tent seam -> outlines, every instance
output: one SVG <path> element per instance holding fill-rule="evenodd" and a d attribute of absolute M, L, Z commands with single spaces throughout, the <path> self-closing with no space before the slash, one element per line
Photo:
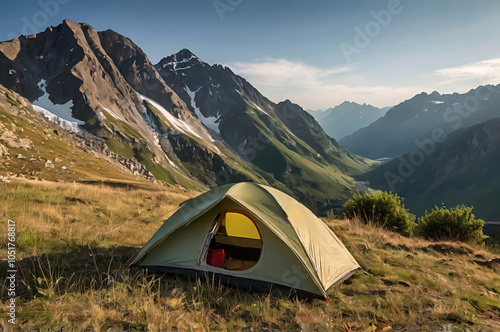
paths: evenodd
<path fill-rule="evenodd" d="M 323 289 L 322 290 L 325 296 L 326 296 L 326 289 L 327 289 L 323 284 L 323 282 L 320 277 L 318 273 L 318 268 L 315 261 L 312 260 L 309 254 L 301 240 L 301 239 L 295 228 L 288 218 L 288 216 L 285 211 L 285 210 L 274 196 L 273 194 L 266 190 L 267 189 L 259 184 L 258 184 L 260 187 L 270 194 L 273 198 L 273 199 L 283 212 L 284 212 L 286 219 L 291 226 L 295 234 L 299 240 L 299 242 L 307 257 L 313 266 L 314 268 L 314 273 L 319 281 Z M 319 218 L 317 219 L 322 223 L 323 223 Z"/>
<path fill-rule="evenodd" d="M 305 266 L 303 261 L 295 251 L 293 248 L 287 245 L 291 250 L 297 258 L 304 266 L 309 275 L 311 276 L 314 282 L 321 292 L 326 296 L 326 291 L 321 280 L 315 271 L 314 276 L 311 272 L 310 269 Z M 299 240 L 299 242 L 307 257 L 310 261 L 315 270 L 317 268 L 310 258 L 308 254 L 300 240 L 297 233 L 293 226 L 292 227 L 293 231 Z M 259 217 L 259 216 L 252 212 L 257 219 L 261 222 L 282 241 L 284 242 L 279 235 L 274 232 L 271 227 L 268 226 L 266 222 Z M 241 206 L 242 204 L 235 198 L 228 194 L 225 195 Z M 277 202 L 273 195 L 266 190 L 273 198 L 283 212 L 283 207 Z M 287 218 L 286 220 L 291 224 Z M 319 282 L 319 286 L 318 284 L 317 280 Z M 261 188 L 264 189 L 266 188 Z M 316 274 L 316 279 L 315 277 Z"/>

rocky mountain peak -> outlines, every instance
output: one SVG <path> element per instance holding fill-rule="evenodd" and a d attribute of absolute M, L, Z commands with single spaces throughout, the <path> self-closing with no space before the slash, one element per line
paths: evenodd
<path fill-rule="evenodd" d="M 157 65 L 160 68 L 164 68 L 175 71 L 176 70 L 182 70 L 187 69 L 196 64 L 206 65 L 204 62 L 188 49 L 183 49 L 176 53 L 166 57 L 161 60 Z"/>
<path fill-rule="evenodd" d="M 288 99 L 285 100 L 285 101 L 278 103 L 279 106 L 281 104 L 288 107 L 295 106 L 299 106 L 295 104 Z"/>
<path fill-rule="evenodd" d="M 428 96 L 435 98 L 439 97 L 442 95 L 438 92 L 436 91 L 434 91 Z"/>
<path fill-rule="evenodd" d="M 187 60 L 194 58 L 201 61 L 197 56 L 188 49 L 186 47 L 175 54 L 175 56 L 178 61 Z"/>

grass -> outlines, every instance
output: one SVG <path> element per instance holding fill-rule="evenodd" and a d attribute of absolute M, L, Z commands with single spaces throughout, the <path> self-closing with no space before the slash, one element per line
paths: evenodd
<path fill-rule="evenodd" d="M 1 220 L 14 219 L 18 227 L 18 265 L 19 273 L 18 322 L 22 322 L 22 329 L 59 330 L 79 330 L 98 331 L 117 328 L 139 331 L 256 331 L 264 330 L 283 331 L 297 331 L 301 329 L 315 331 L 365 331 L 372 323 L 401 324 L 405 325 L 451 323 L 459 330 L 498 330 L 500 318 L 500 269 L 498 265 L 489 267 L 476 264 L 474 260 L 486 261 L 498 257 L 484 247 L 466 243 L 432 242 L 418 238 L 407 238 L 373 225 L 365 225 L 356 221 L 326 220 L 368 274 L 358 271 L 344 283 L 328 292 L 330 302 L 297 300 L 284 294 L 265 293 L 223 285 L 209 278 L 203 281 L 180 276 L 150 274 L 142 270 L 126 268 L 128 261 L 182 201 L 195 194 L 178 189 L 154 190 L 19 180 L 0 186 Z M 5 318 L 5 297 L 0 307 L 0 317 Z M 1 229 L 0 238 L 5 239 L 5 228 Z"/>
<path fill-rule="evenodd" d="M 130 144 L 126 143 L 126 144 L 118 140 L 114 139 L 106 139 L 105 142 L 109 149 L 114 152 L 122 156 L 130 159 L 135 157 L 135 155 L 133 149 Z"/>
<path fill-rule="evenodd" d="M 10 183 L 0 183 L 0 215 L 2 220 L 13 219 L 18 224 L 18 258 L 39 255 L 43 253 L 67 253 L 83 247 L 109 247 L 114 245 L 131 246 L 137 247 L 145 243 L 148 239 L 179 204 L 193 195 L 191 192 L 187 193 L 179 189 L 132 189 L 111 187 L 104 184 L 90 185 L 74 183 L 39 182 L 21 179 Z M 6 235 L 0 239 L 1 246 L 6 246 Z M 143 232 L 137 233 L 138 226 Z"/>
<path fill-rule="evenodd" d="M 5 93 L 5 95 L 7 102 L 14 106 L 18 107 L 22 105 L 21 104 L 12 94 L 9 90 L 6 90 Z"/>

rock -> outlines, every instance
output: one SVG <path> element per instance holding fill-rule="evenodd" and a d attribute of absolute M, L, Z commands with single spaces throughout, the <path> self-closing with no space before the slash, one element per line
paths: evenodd
<path fill-rule="evenodd" d="M 9 183 L 10 181 L 10 180 L 8 176 L 0 176 L 0 182 L 2 182 Z"/>
<path fill-rule="evenodd" d="M 9 156 L 10 155 L 8 151 L 7 147 L 6 147 L 2 144 L 0 142 L 0 157 L 7 156 Z"/>
<path fill-rule="evenodd" d="M 19 154 L 15 157 L 18 159 L 26 159 L 26 157 L 21 154 Z"/>
<path fill-rule="evenodd" d="M 59 163 L 63 162 L 62 161 L 61 159 L 57 158 L 55 158 L 54 162 Z"/>
<path fill-rule="evenodd" d="M 31 159 L 28 161 L 33 162 L 40 161 L 38 159 L 34 158 L 30 158 Z"/>
<path fill-rule="evenodd" d="M 54 164 L 51 162 L 53 161 L 47 160 L 44 165 L 45 165 L 45 168 L 49 168 L 53 169 L 54 168 Z"/>
<path fill-rule="evenodd" d="M 63 164 L 61 168 L 64 170 L 68 169 L 66 168 Z"/>
<path fill-rule="evenodd" d="M 15 148 L 21 148 L 26 150 L 31 148 L 32 146 L 32 141 L 26 138 L 20 138 L 11 131 L 10 130 L 6 130 L 1 134 L 0 139 L 0 141 L 3 141 L 8 147 Z"/>

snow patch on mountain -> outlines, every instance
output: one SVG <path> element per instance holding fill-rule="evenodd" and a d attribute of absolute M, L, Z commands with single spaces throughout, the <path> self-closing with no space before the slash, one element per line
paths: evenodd
<path fill-rule="evenodd" d="M 169 112 L 159 104 L 153 100 L 149 98 L 139 94 L 140 98 L 148 102 L 157 109 L 174 128 L 175 129 L 181 132 L 189 135 L 190 134 L 195 136 L 201 139 L 201 138 L 190 125 L 179 119 L 175 117 Z"/>
<path fill-rule="evenodd" d="M 42 107 L 35 105 L 33 105 L 33 109 L 37 112 L 41 114 L 45 118 L 50 121 L 55 123 L 60 126 L 64 129 L 70 132 L 82 134 L 84 133 L 82 129 L 80 129 L 77 122 L 72 122 L 64 119 L 54 114 Z"/>
<path fill-rule="evenodd" d="M 196 59 L 196 56 L 191 56 L 191 57 L 184 59 L 183 59 L 179 61 L 173 61 L 166 63 L 163 64 L 163 68 L 168 67 L 166 66 L 172 65 L 174 70 L 178 70 L 177 69 L 178 64 L 186 63 L 190 61 L 192 59 Z M 189 67 L 179 68 L 179 70 L 186 69 L 190 67 L 189 65 Z"/>
<path fill-rule="evenodd" d="M 191 105 L 195 111 L 195 113 L 202 123 L 208 128 L 213 130 L 219 134 L 220 134 L 219 125 L 220 118 L 220 114 L 218 112 L 216 117 L 206 117 L 201 113 L 200 109 L 196 106 L 195 97 L 196 93 L 203 87 L 198 88 L 196 91 L 189 90 L 191 89 L 187 86 L 185 86 L 184 89 L 188 94 L 190 98 L 191 102 Z"/>
<path fill-rule="evenodd" d="M 177 63 L 184 63 L 188 62 L 192 59 L 196 59 L 196 56 L 192 55 L 191 57 L 180 60 L 182 61 L 177 61 Z"/>

